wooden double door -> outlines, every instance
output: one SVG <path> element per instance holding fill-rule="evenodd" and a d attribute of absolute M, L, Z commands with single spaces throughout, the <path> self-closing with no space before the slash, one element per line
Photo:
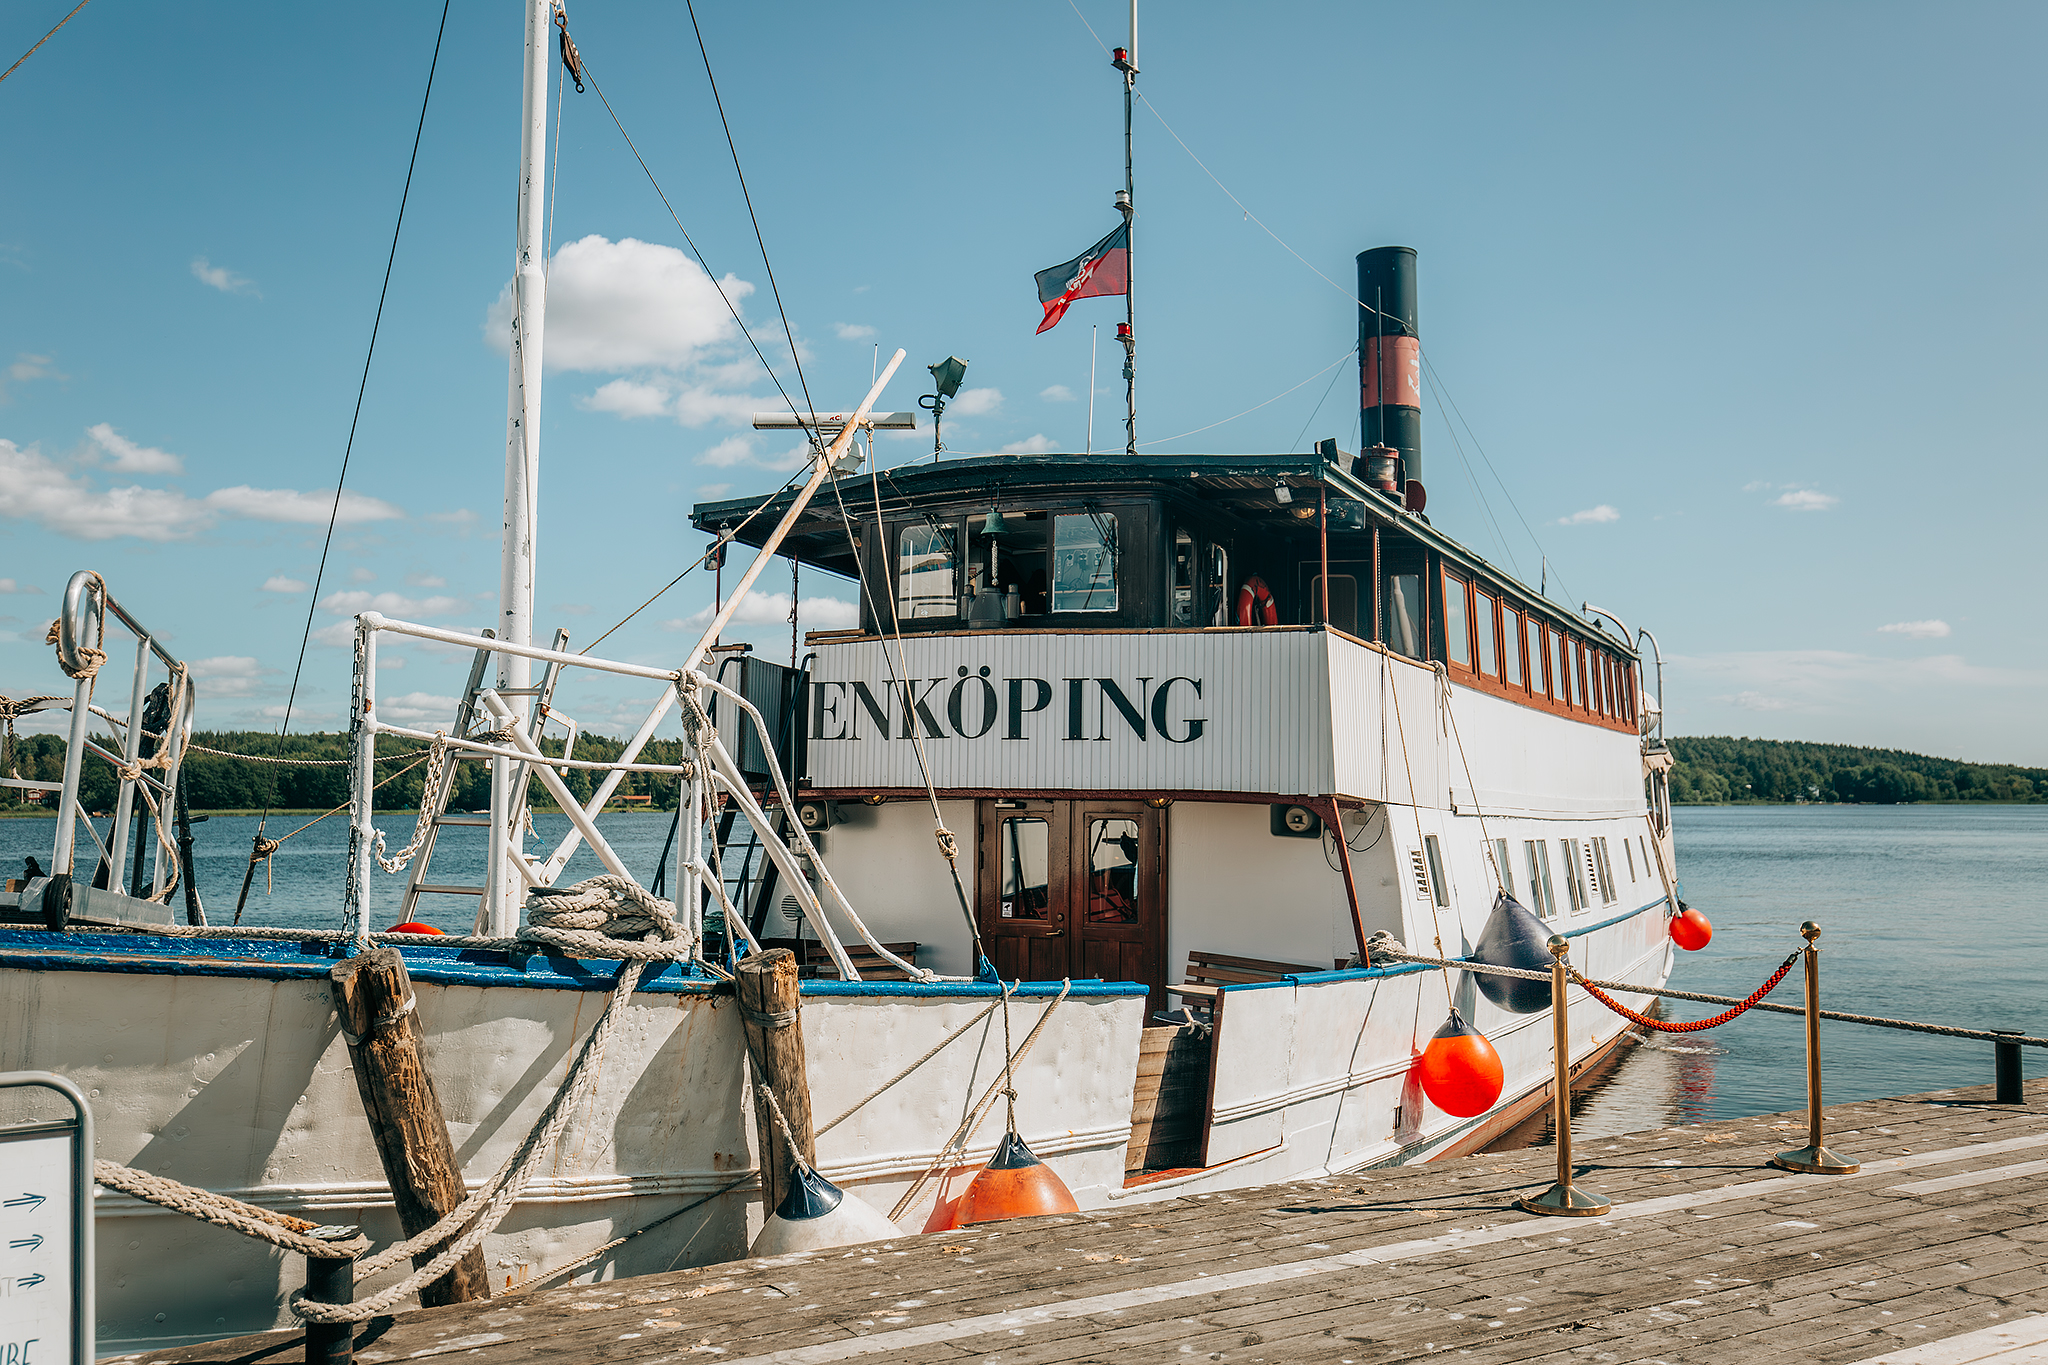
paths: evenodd
<path fill-rule="evenodd" d="M 1143 983 L 1152 991 L 1147 1014 L 1165 1007 L 1164 813 L 1140 802 L 1109 800 L 984 800 L 979 803 L 978 917 L 984 944 L 1004 980 L 1100 979 Z"/>

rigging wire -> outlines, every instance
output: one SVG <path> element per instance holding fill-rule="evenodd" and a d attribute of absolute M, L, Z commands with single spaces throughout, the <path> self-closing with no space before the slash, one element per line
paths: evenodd
<path fill-rule="evenodd" d="M 1290 445 L 1289 450 L 1299 447 L 1308 430 L 1313 424 L 1341 376 L 1341 371 L 1332 374 L 1330 383 L 1322 397 L 1294 441 Z"/>
<path fill-rule="evenodd" d="M 1522 576 L 1518 561 L 1510 548 L 1459 439 L 1457 432 L 1444 408 L 1441 393 L 1432 382 L 1430 386 L 1431 396 L 1435 398 L 1463 470 L 1493 530 L 1496 541 L 1518 577 Z"/>
<path fill-rule="evenodd" d="M 1521 511 L 1512 494 L 1487 455 L 1475 432 L 1450 393 L 1447 385 L 1436 370 L 1426 352 L 1421 357 L 1428 377 L 1463 425 L 1475 448 L 1495 481 L 1501 488 L 1517 518 L 1539 552 L 1547 561 L 1548 557 L 1540 540 Z M 1559 586 L 1564 587 L 1561 576 Z"/>
<path fill-rule="evenodd" d="M 1293 393 L 1341 364 L 1358 350 L 1353 346 L 1329 365 L 1323 367 L 1294 385 L 1266 400 L 1229 417 L 1170 437 L 1139 443 L 1141 447 L 1165 444 L 1227 424 L 1271 404 Z"/>
<path fill-rule="evenodd" d="M 0 82 L 10 76 L 73 16 L 85 7 L 89 0 L 78 0 L 80 2 L 5 72 L 0 74 Z"/>
<path fill-rule="evenodd" d="M 411 184 L 416 166 L 451 1 L 445 0 L 407 170 L 354 409 L 316 575 L 310 594 L 308 611 L 287 702 L 278 732 L 278 752 L 282 754 L 301 678 L 324 572 L 330 553 L 355 438 L 357 433 L 393 270 Z M 276 798 L 276 782 L 274 773 L 255 838 L 262 840 L 264 823 Z"/>

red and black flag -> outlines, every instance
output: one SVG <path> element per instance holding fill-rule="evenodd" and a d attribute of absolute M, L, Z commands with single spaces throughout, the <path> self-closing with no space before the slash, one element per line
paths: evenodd
<path fill-rule="evenodd" d="M 1058 323 L 1071 303 L 1081 298 L 1124 295 L 1129 291 L 1128 223 L 1125 222 L 1075 260 L 1037 272 L 1035 277 L 1045 316 L 1036 332 L 1042 333 Z"/>

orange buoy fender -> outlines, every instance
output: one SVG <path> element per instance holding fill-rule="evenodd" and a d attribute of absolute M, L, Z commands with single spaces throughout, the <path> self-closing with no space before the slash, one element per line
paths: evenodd
<path fill-rule="evenodd" d="M 1007 1133 L 987 1166 L 978 1173 L 958 1202 L 955 1226 L 1049 1214 L 1078 1212 L 1078 1205 L 1067 1186 L 1053 1170 L 1042 1163 L 1015 1132 Z"/>
<path fill-rule="evenodd" d="M 1441 1111 L 1454 1117 L 1472 1117 L 1484 1113 L 1498 1100 L 1504 1085 L 1504 1069 L 1498 1053 L 1482 1033 L 1466 1022 L 1455 1008 L 1428 1044 L 1416 1066 L 1425 1096 Z"/>
<path fill-rule="evenodd" d="M 1708 946 L 1713 934 L 1711 922 L 1704 914 L 1681 901 L 1679 913 L 1669 920 L 1669 932 L 1672 939 L 1680 947 L 1689 951 L 1698 951 Z"/>
<path fill-rule="evenodd" d="M 1247 578 L 1240 588 L 1236 602 L 1237 625 L 1245 627 L 1278 625 L 1277 603 L 1270 589 L 1259 576 L 1254 575 Z"/>
<path fill-rule="evenodd" d="M 414 921 L 407 921 L 394 926 L 387 932 L 394 933 L 445 936 L 445 931 L 426 923 Z"/>

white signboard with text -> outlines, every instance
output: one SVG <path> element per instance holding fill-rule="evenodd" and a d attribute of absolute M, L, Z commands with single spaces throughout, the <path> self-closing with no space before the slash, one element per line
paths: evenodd
<path fill-rule="evenodd" d="M 0 1076 L 0 1092 L 12 1101 L 35 1089 L 55 1090 L 72 1104 L 75 1118 L 0 1125 L 0 1365 L 51 1365 L 92 1361 L 89 1186 L 83 1183 L 83 1166 L 90 1161 L 90 1124 L 82 1095 L 58 1079 L 25 1072 Z"/>

